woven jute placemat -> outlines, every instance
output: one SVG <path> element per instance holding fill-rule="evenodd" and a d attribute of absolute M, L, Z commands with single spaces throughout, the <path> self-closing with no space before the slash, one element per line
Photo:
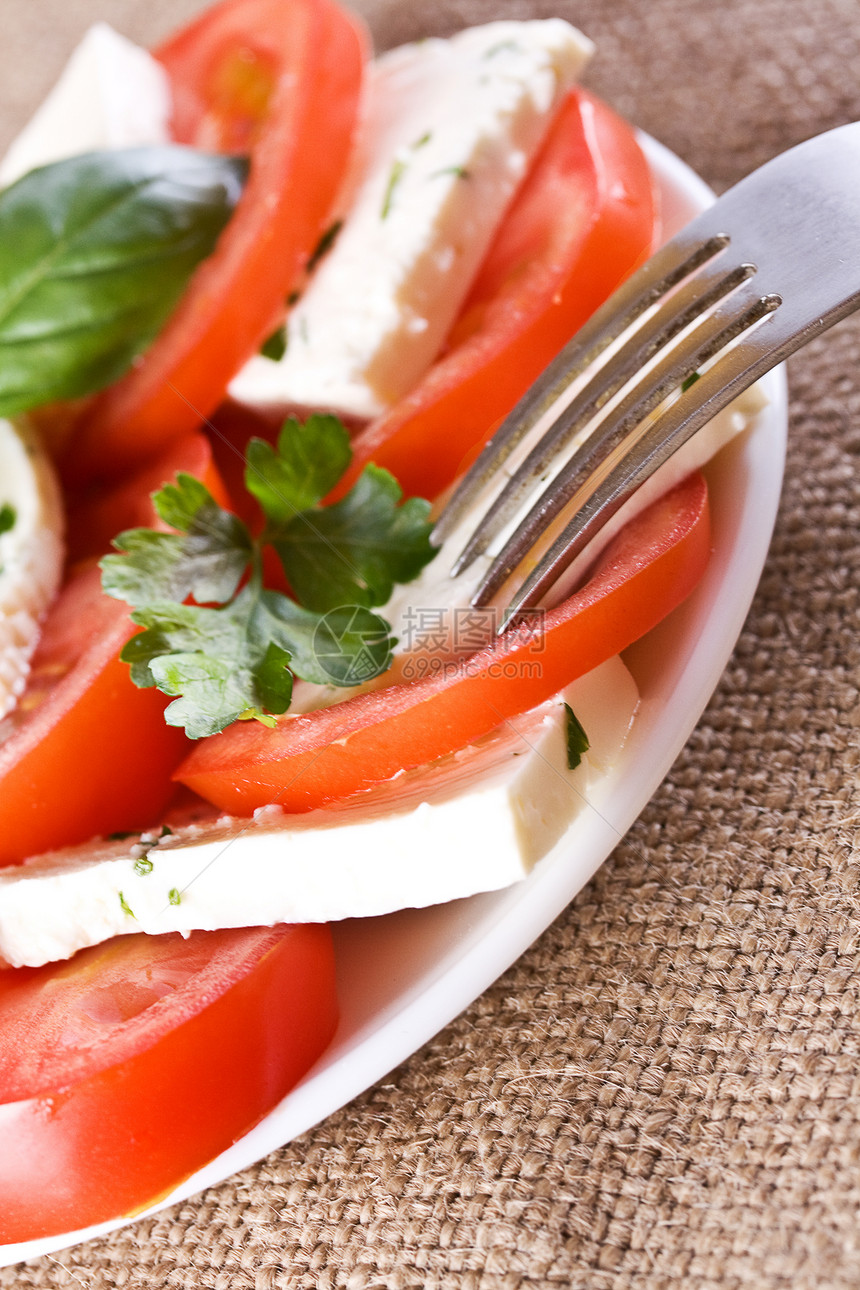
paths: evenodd
<path fill-rule="evenodd" d="M 858 834 L 860 426 L 860 319 L 853 319 L 804 351 L 790 365 L 792 411 L 787 479 L 771 555 L 744 631 L 717 693 L 665 784 L 632 831 L 577 900 L 497 984 L 387 1080 L 254 1168 L 197 1198 L 106 1238 L 0 1272 L 2 1288 L 202 1287 L 206 1290 L 446 1287 L 487 1290 L 560 1285 L 593 1290 L 740 1290 L 853 1290 L 860 1282 L 860 857 Z M 860 5 L 857 0 L 647 0 L 440 1 L 434 5 L 366 2 L 380 44 L 502 16 L 564 14 L 598 42 L 587 82 L 721 189 L 787 145 L 860 115 Z M 137 39 L 154 40 L 199 6 L 189 0 L 66 0 L 4 0 L 0 127 L 5 137 L 55 73 L 74 38 L 98 11 Z"/>

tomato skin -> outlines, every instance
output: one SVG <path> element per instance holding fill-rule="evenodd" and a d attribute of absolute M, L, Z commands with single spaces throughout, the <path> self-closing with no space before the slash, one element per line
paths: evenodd
<path fill-rule="evenodd" d="M 358 792 L 411 767 L 422 765 L 468 744 L 504 721 L 531 709 L 647 632 L 687 596 L 703 573 L 711 553 L 707 483 L 696 473 L 634 518 L 612 541 L 586 585 L 544 616 L 539 641 L 508 634 L 458 665 L 428 678 L 362 694 L 325 709 L 281 719 L 272 731 L 247 722 L 200 741 L 175 773 L 179 781 L 223 809 L 242 815 L 273 801 L 292 812 L 307 811 Z"/>
<path fill-rule="evenodd" d="M 128 607 L 103 595 L 99 571 L 95 566 L 72 577 L 49 612 L 34 659 L 29 686 L 9 720 L 15 727 L 0 747 L 0 864 L 18 864 L 29 856 L 117 831 L 145 827 L 158 819 L 170 798 L 170 771 L 180 761 L 187 746 L 183 732 L 166 727 L 163 714 L 167 699 L 157 691 L 137 690 L 118 655 L 126 641 L 137 629 L 130 621 Z M 93 637 L 81 653 L 82 632 Z"/>
<path fill-rule="evenodd" d="M 18 704 L 0 726 L 0 864 L 18 864 L 31 855 L 115 832 L 149 827 L 160 818 L 174 790 L 170 776 L 189 746 L 183 731 L 166 725 L 163 713 L 169 699 L 155 689 L 138 689 L 131 680 L 128 665 L 119 660 L 120 649 L 138 629 L 131 621 L 128 606 L 102 593 L 99 570 L 91 560 L 108 550 L 107 534 L 132 525 L 157 523 L 149 493 L 182 469 L 201 474 L 217 494 L 223 495 L 207 440 L 195 433 L 169 449 L 158 461 L 114 490 L 78 496 L 70 506 L 70 547 L 75 558 L 90 557 L 71 573 L 45 619 L 26 688 Z"/>
<path fill-rule="evenodd" d="M 229 381 L 283 315 L 284 303 L 321 234 L 350 153 L 368 47 L 362 23 L 329 0 L 221 0 L 154 52 L 168 72 L 175 92 L 174 134 L 177 141 L 205 147 L 226 143 L 251 149 L 251 169 L 244 193 L 213 255 L 199 267 L 173 316 L 137 366 L 88 406 L 70 439 L 62 466 L 68 480 L 115 476 L 201 423 L 220 402 Z M 251 87 L 230 85 L 234 66 L 250 66 Z M 255 73 L 263 83 L 260 93 L 254 90 Z"/>
<path fill-rule="evenodd" d="M 355 438 L 352 468 L 335 495 L 339 496 L 370 460 L 394 473 L 407 495 L 437 496 L 464 468 L 553 357 L 605 299 L 651 251 L 656 235 L 655 191 L 648 164 L 630 126 L 595 97 L 578 88 L 566 98 L 544 146 L 501 227 L 440 358 L 413 392 Z"/>
<path fill-rule="evenodd" d="M 337 1022 L 333 949 L 327 926 L 307 925 L 194 933 L 189 938 L 130 936 L 84 951 L 67 963 L 0 972 L 0 1043 L 7 1051 L 27 1052 L 40 999 L 59 1014 L 59 1054 L 41 1051 L 42 1070 L 9 1073 L 9 1059 L 0 1068 L 0 1243 L 31 1240 L 133 1213 L 155 1202 L 250 1129 L 297 1083 L 329 1043 Z M 151 982 L 165 956 L 171 959 L 162 997 L 155 998 Z M 191 975 L 174 985 L 187 959 L 194 959 Z M 88 1038 L 75 1051 L 77 1029 Z"/>
<path fill-rule="evenodd" d="M 119 483 L 106 486 L 101 483 L 71 492 L 67 498 L 67 561 L 70 566 L 111 552 L 114 538 L 127 528 L 157 526 L 150 495 L 182 471 L 202 481 L 219 503 L 229 509 L 233 506 L 229 490 L 216 463 L 212 445 L 203 433 L 193 433 L 172 444 L 153 461 Z"/>

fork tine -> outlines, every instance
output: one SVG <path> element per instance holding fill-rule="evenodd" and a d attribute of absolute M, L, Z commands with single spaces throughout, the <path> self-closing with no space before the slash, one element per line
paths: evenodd
<path fill-rule="evenodd" d="M 725 249 L 730 239 L 726 235 L 718 233 L 702 241 L 685 241 L 679 236 L 661 249 L 611 296 L 565 346 L 506 418 L 465 475 L 447 503 L 434 529 L 433 540 L 438 546 L 457 527 L 486 485 L 540 418 L 628 327 L 686 278 Z"/>
<path fill-rule="evenodd" d="M 560 513 L 578 498 L 581 503 L 572 520 L 509 602 L 505 624 L 521 610 L 532 608 L 630 495 L 695 432 L 689 429 L 682 438 L 673 428 L 672 410 L 685 413 L 700 400 L 701 390 L 688 400 L 680 399 L 643 428 L 642 424 L 675 390 L 729 344 L 780 305 L 779 296 L 754 297 L 751 302 L 745 292 L 714 313 L 695 333 L 684 338 L 632 389 L 610 417 L 600 442 L 585 441 L 543 492 L 493 561 L 473 596 L 472 605 L 486 605 Z M 581 498 L 588 480 L 589 488 Z"/>
<path fill-rule="evenodd" d="M 685 379 L 683 375 L 719 356 L 692 386 L 640 430 L 641 418 L 636 411 L 620 422 L 615 455 L 607 460 L 607 471 L 591 473 L 587 495 L 569 522 L 508 601 L 499 629 L 503 630 L 523 612 L 537 605 L 603 526 L 645 482 L 709 420 L 739 393 L 784 356 L 771 350 L 744 349 L 742 345 L 719 354 L 727 346 L 775 312 L 782 302 L 779 296 L 772 294 L 757 298 L 714 337 L 691 369 L 689 354 L 671 363 L 659 383 L 658 397 L 649 396 L 650 407 L 645 416 L 663 401 L 667 393 Z M 486 604 L 522 560 L 551 519 L 563 508 L 552 493 L 567 493 L 566 502 L 574 501 L 585 471 L 572 471 L 570 481 L 557 478 L 501 552 L 471 600 L 477 606 Z"/>
<path fill-rule="evenodd" d="M 478 524 L 452 569 L 452 576 L 456 576 L 480 556 L 517 513 L 536 484 L 547 475 L 554 460 L 570 446 L 608 402 L 667 345 L 755 273 L 754 265 L 742 264 L 727 272 L 716 266 L 702 269 L 681 288 L 662 303 L 659 309 L 635 331 L 612 357 L 611 363 L 598 366 L 586 385 L 578 392 L 529 453 L 495 498 Z M 606 421 L 592 431 L 576 452 L 576 461 L 583 466 L 598 462 L 611 432 L 611 424 Z"/>

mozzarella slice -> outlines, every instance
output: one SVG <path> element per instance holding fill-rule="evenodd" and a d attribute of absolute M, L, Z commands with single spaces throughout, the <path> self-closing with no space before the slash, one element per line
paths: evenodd
<path fill-rule="evenodd" d="M 88 151 L 168 142 L 171 101 L 168 78 L 162 66 L 145 51 L 112 30 L 106 23 L 92 25 L 73 53 L 55 86 L 11 145 L 0 165 L 0 186 L 9 185 L 33 168 Z"/>
<path fill-rule="evenodd" d="M 230 389 L 234 397 L 255 404 L 305 404 L 360 417 L 376 416 L 405 394 L 436 358 L 505 209 L 541 143 L 562 95 L 572 85 L 591 53 L 591 42 L 562 19 L 524 22 L 501 21 L 463 31 L 448 40 L 428 39 L 382 55 L 372 67 L 363 152 L 367 159 L 344 225 L 290 318 L 288 350 L 280 362 L 257 356 L 236 378 Z"/>
<path fill-rule="evenodd" d="M 0 420 L 0 530 L 0 575 L 0 717 L 4 716 L 15 704 L 26 683 L 30 659 L 38 639 L 40 619 L 59 588 L 63 563 L 63 513 L 59 489 L 50 462 L 24 427 L 16 427 L 6 420 Z"/>
<path fill-rule="evenodd" d="M 638 702 L 636 683 L 616 658 L 570 686 L 563 695 L 471 748 L 418 772 L 406 774 L 343 808 L 287 818 L 277 806 L 261 808 L 252 821 L 224 818 L 188 824 L 166 837 L 90 844 L 53 853 L 0 872 L 0 956 L 13 966 L 37 964 L 69 956 L 80 948 L 122 933 L 176 931 L 294 921 L 324 921 L 381 914 L 409 906 L 420 907 L 506 886 L 521 879 L 552 848 L 581 809 L 597 805 L 606 788 L 605 771 L 620 753 Z M 570 702 L 592 744 L 577 770 L 568 770 L 564 701 Z"/>

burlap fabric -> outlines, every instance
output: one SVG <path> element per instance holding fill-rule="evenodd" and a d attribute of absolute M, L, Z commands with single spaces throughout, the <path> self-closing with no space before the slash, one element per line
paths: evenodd
<path fill-rule="evenodd" d="M 737 1289 L 852 1290 L 860 1283 L 860 858 L 858 850 L 858 519 L 860 318 L 844 324 L 793 361 L 791 442 L 784 499 L 769 562 L 744 633 L 717 693 L 672 774 L 629 836 L 568 911 L 486 995 L 381 1085 L 254 1169 L 164 1214 L 86 1246 L 0 1272 L 0 1287 L 202 1287 L 206 1289 L 463 1287 L 476 1290 L 563 1285 L 591 1290 Z M 856 0 L 539 0 L 446 0 L 422 6 L 390 0 L 370 12 L 380 44 L 499 15 L 563 12 L 593 36 L 599 45 L 588 83 L 669 146 L 722 188 L 779 150 L 826 128 L 860 117 L 860 3 Z M 193 0 L 4 0 L 0 132 L 39 94 L 75 37 L 98 11 L 136 38 L 152 40 L 198 6 Z"/>

